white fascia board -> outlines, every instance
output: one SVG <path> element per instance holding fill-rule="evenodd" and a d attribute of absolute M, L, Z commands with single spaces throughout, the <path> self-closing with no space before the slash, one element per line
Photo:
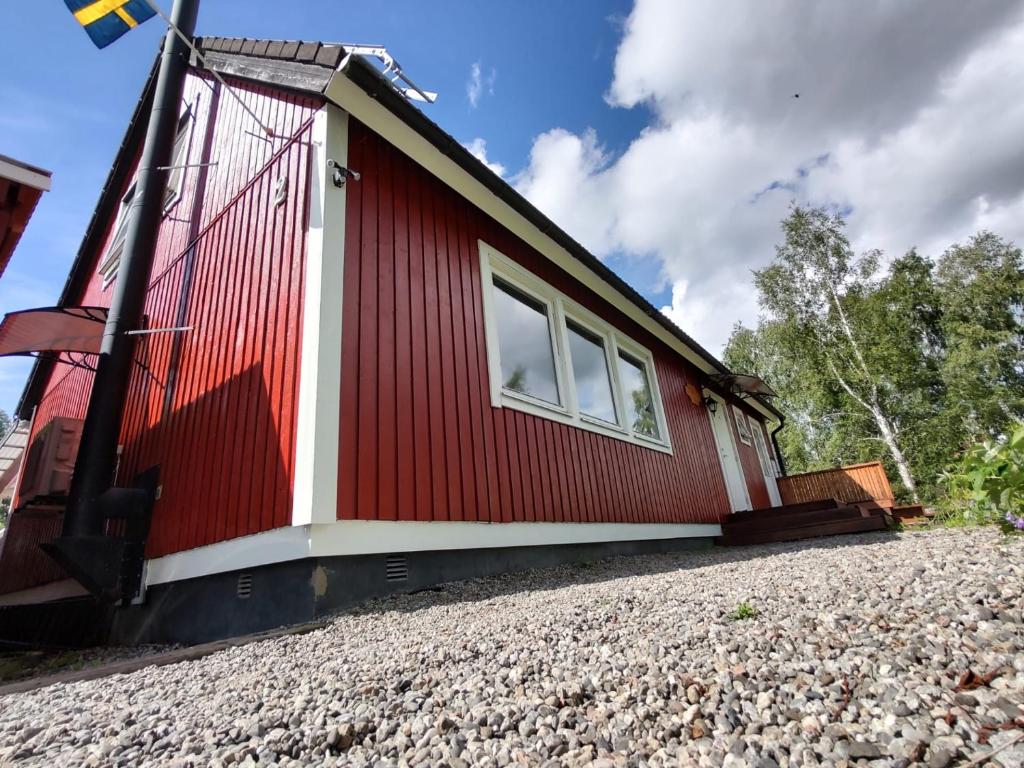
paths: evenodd
<path fill-rule="evenodd" d="M 297 526 L 336 521 L 340 425 L 342 310 L 342 292 L 344 261 L 346 188 L 333 186 L 329 159 L 343 166 L 347 164 L 348 134 L 348 114 L 329 103 L 314 116 L 309 193 L 310 202 L 303 303 L 303 324 L 296 431 L 295 481 L 293 497 L 292 524 Z"/>
<path fill-rule="evenodd" d="M 6 178 L 14 182 L 35 188 L 41 191 L 49 191 L 51 187 L 51 177 L 46 173 L 0 157 L 0 177 Z"/>
<path fill-rule="evenodd" d="M 560 523 L 536 522 L 501 523 L 473 522 L 372 521 L 352 520 L 342 521 L 333 526 L 314 526 L 312 533 L 312 549 L 315 556 L 331 556 L 426 551 L 557 545 L 720 536 L 722 528 L 717 524 Z"/>
<path fill-rule="evenodd" d="M 510 523 L 379 521 L 348 520 L 307 526 L 291 526 L 222 542 L 153 559 L 146 563 L 146 588 L 159 584 L 311 557 L 327 557 L 406 552 L 598 543 L 721 536 L 721 526 L 716 524 L 550 523 L 534 522 Z"/>
<path fill-rule="evenodd" d="M 335 72 L 324 93 L 330 101 L 344 109 L 444 183 L 606 301 L 629 317 L 705 373 L 718 373 L 711 364 L 662 325 L 649 317 L 644 311 L 491 191 L 393 113 L 352 82 L 342 70 Z M 772 413 L 753 401 L 752 405 L 770 419 L 778 419 Z"/>

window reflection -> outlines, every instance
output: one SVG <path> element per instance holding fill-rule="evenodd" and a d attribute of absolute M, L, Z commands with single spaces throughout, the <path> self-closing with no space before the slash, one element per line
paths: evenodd
<path fill-rule="evenodd" d="M 572 361 L 579 411 L 587 415 L 611 423 L 617 423 L 611 383 L 604 346 L 601 339 L 571 322 L 567 322 L 570 355 Z"/>
<path fill-rule="evenodd" d="M 626 408 L 634 432 L 655 439 L 659 438 L 659 434 L 646 370 L 643 364 L 620 351 L 619 358 L 619 368 Z"/>
<path fill-rule="evenodd" d="M 546 306 L 526 296 L 499 280 L 495 279 L 494 307 L 498 336 L 502 383 L 503 388 L 519 392 L 555 404 L 561 403 L 558 391 L 554 360 Z"/>

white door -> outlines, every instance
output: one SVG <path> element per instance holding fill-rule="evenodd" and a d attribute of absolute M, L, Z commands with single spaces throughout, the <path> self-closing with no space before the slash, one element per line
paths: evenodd
<path fill-rule="evenodd" d="M 733 511 L 749 510 L 751 505 L 733 434 L 729 424 L 725 403 L 713 395 L 718 404 L 714 413 L 709 412 L 720 463 L 730 502 Z"/>
<path fill-rule="evenodd" d="M 759 460 L 760 465 L 772 506 L 778 506 L 782 505 L 774 469 L 765 439 L 761 424 L 753 419 L 750 419 L 750 425 Z"/>

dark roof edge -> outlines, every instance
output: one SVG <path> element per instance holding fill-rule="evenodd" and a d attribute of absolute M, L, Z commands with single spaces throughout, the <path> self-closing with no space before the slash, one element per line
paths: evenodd
<path fill-rule="evenodd" d="M 90 258 L 101 245 L 107 231 L 102 225 L 119 203 L 121 191 L 131 170 L 131 161 L 141 146 L 145 133 L 159 61 L 158 51 L 122 141 L 115 155 L 115 159 L 105 182 L 60 296 L 56 306 L 66 306 L 73 296 L 85 286 L 89 278 L 89 273 L 85 268 Z M 30 411 L 39 401 L 54 363 L 52 359 L 36 358 L 15 411 L 17 417 L 23 419 L 31 418 Z"/>

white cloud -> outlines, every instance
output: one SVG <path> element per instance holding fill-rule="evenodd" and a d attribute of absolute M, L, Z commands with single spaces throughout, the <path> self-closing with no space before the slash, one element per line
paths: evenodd
<path fill-rule="evenodd" d="M 915 245 L 931 255 L 984 226 L 1024 244 L 1024 105 L 1017 92 L 1024 77 L 1024 2 L 1004 0 L 965 4 L 957 0 L 867 1 L 854 4 L 824 4 L 810 0 L 780 5 L 723 0 L 680 3 L 669 0 L 639 0 L 626 22 L 606 100 L 615 107 L 650 106 L 652 122 L 619 157 L 609 157 L 593 130 L 577 135 L 557 128 L 536 138 L 528 167 L 514 179 L 518 189 L 594 253 L 656 256 L 672 289 L 672 304 L 662 310 L 710 350 L 719 352 L 735 320 L 756 321 L 756 304 L 749 271 L 767 265 L 779 236 L 779 224 L 792 201 L 837 205 L 849 210 L 850 235 L 858 248 L 881 247 L 893 256 Z"/>
<path fill-rule="evenodd" d="M 481 62 L 477 61 L 471 65 L 470 74 L 466 84 L 467 99 L 469 100 L 471 108 L 475 109 L 478 105 L 483 94 L 493 95 L 495 82 L 497 77 L 497 71 L 493 66 L 485 76 L 483 71 Z"/>
<path fill-rule="evenodd" d="M 479 160 L 493 172 L 499 176 L 504 176 L 506 170 L 505 166 L 498 162 L 489 160 L 487 155 L 486 144 L 486 140 L 478 137 L 463 145 L 471 154 Z"/>

